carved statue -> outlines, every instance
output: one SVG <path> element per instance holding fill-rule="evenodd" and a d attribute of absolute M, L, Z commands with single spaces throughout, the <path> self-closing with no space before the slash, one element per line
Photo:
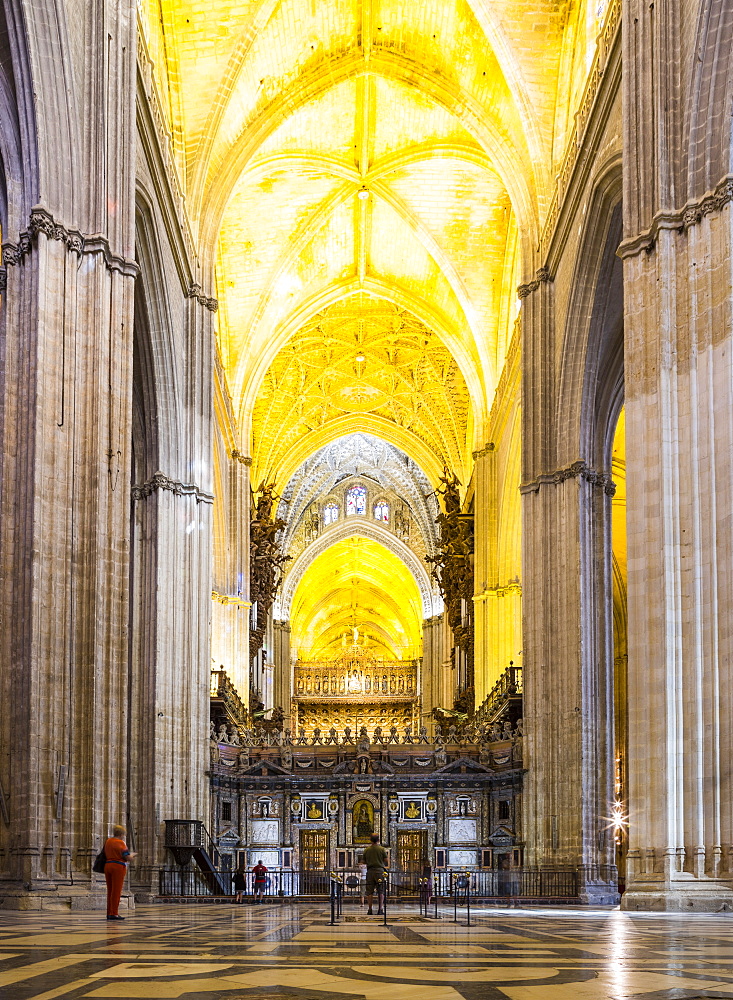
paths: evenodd
<path fill-rule="evenodd" d="M 281 553 L 278 535 L 287 524 L 281 518 L 271 519 L 275 501 L 274 484 L 263 481 L 258 488 L 258 499 L 250 521 L 250 599 L 257 609 L 255 627 L 250 629 L 250 656 L 252 661 L 263 645 L 268 615 L 281 579 L 283 565 L 291 558 Z"/>
<path fill-rule="evenodd" d="M 467 669 L 466 690 L 473 688 L 473 517 L 461 513 L 460 480 L 445 467 L 440 486 L 436 492 L 442 496 L 445 513 L 441 512 L 435 522 L 440 526 L 440 547 L 437 554 L 426 557 L 431 573 L 444 598 L 447 618 L 456 644 L 465 654 Z M 470 712 L 473 707 L 473 694 L 471 691 L 470 704 L 460 707 Z"/>
<path fill-rule="evenodd" d="M 447 754 L 444 746 L 441 742 L 436 748 L 435 753 L 435 764 L 436 768 L 443 768 L 447 763 Z"/>

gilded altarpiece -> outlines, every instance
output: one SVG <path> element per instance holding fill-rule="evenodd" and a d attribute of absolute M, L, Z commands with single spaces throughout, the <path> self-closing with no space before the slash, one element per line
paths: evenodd
<path fill-rule="evenodd" d="M 377 658 L 355 643 L 338 660 L 297 662 L 294 674 L 292 715 L 298 732 L 327 743 L 333 741 L 333 731 L 343 732 L 355 741 L 364 728 L 372 737 L 376 732 L 403 736 L 406 727 L 416 732 L 420 721 L 419 677 L 418 664 L 415 660 L 388 662 Z"/>

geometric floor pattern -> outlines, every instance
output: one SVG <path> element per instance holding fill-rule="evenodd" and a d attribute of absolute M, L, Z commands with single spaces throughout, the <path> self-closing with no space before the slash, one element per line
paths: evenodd
<path fill-rule="evenodd" d="M 613 910 L 472 910 L 469 928 L 463 910 L 453 924 L 453 909 L 441 909 L 440 919 L 420 919 L 416 907 L 402 906 L 391 911 L 387 928 L 355 906 L 346 907 L 340 924 L 331 928 L 326 906 L 290 905 L 140 906 L 121 923 L 106 922 L 104 914 L 0 913 L 0 999 L 5 1000 L 76 1000 L 81 997 L 205 1000 L 605 1000 L 691 1000 L 704 997 L 733 998 L 733 915 L 632 915 Z"/>

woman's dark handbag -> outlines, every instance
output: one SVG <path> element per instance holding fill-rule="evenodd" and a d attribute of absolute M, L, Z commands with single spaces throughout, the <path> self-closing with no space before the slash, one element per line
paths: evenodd
<path fill-rule="evenodd" d="M 106 861 L 106 856 L 104 850 L 101 850 L 95 859 L 92 867 L 92 871 L 98 873 L 104 874 Z"/>

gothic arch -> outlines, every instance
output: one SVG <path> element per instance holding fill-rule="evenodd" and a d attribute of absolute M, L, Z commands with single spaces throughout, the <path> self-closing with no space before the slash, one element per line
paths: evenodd
<path fill-rule="evenodd" d="M 4 5 L 14 67 L 14 79 L 27 179 L 24 183 L 25 212 L 40 201 L 54 216 L 67 225 L 75 223 L 80 215 L 79 192 L 88 192 L 88 185 L 80 183 L 79 151 L 84 147 L 76 123 L 81 121 L 75 99 L 77 85 L 72 75 L 73 62 L 68 56 L 71 46 L 68 34 L 66 6 L 61 0 L 47 0 L 42 17 L 21 0 L 11 0 Z M 35 106 L 43 108 L 43 131 L 37 129 Z"/>
<path fill-rule="evenodd" d="M 569 465 L 580 459 L 600 471 L 608 471 L 610 459 L 608 436 L 609 428 L 615 426 L 613 411 L 618 412 L 618 392 L 623 383 L 623 314 L 622 263 L 615 253 L 621 239 L 621 155 L 612 158 L 599 173 L 595 183 L 576 260 L 565 330 L 556 418 L 558 465 Z"/>
<path fill-rule="evenodd" d="M 140 271 L 136 284 L 135 341 L 148 366 L 146 378 L 156 405 L 151 412 L 156 438 L 154 468 L 148 472 L 147 478 L 159 469 L 167 473 L 174 466 L 175 456 L 183 431 L 181 413 L 181 388 L 178 374 L 168 287 L 164 278 L 165 270 L 157 237 L 155 220 L 151 201 L 143 189 L 138 186 L 136 210 L 136 256 Z M 138 316 L 142 317 L 144 311 L 145 325 L 138 324 Z"/>
<path fill-rule="evenodd" d="M 401 559 L 413 575 L 420 593 L 425 619 L 443 612 L 442 600 L 433 588 L 427 571 L 413 551 L 392 533 L 389 528 L 372 518 L 352 515 L 340 519 L 325 529 L 318 539 L 309 545 L 295 561 L 284 580 L 279 605 L 275 609 L 275 617 L 284 620 L 289 619 L 292 600 L 298 585 L 309 565 L 320 555 L 337 542 L 353 536 L 370 539 L 382 545 Z"/>
<path fill-rule="evenodd" d="M 17 89 L 28 86 L 27 54 L 19 39 L 11 36 L 12 16 L 12 5 L 0 10 L 0 37 L 2 41 L 0 55 L 0 186 L 0 224 L 2 238 L 15 241 L 18 232 L 26 228 L 31 208 L 37 201 L 38 169 L 36 159 L 36 138 L 24 119 L 22 105 L 27 96 Z M 12 67 L 12 74 L 8 73 L 8 67 Z"/>
<path fill-rule="evenodd" d="M 701 4 L 693 59 L 685 126 L 689 141 L 686 186 L 687 198 L 695 200 L 716 187 L 726 174 L 733 172 L 733 133 L 731 129 L 731 115 L 733 111 L 733 62 L 730 55 L 733 45 L 733 11 L 727 0 L 707 0 Z"/>

